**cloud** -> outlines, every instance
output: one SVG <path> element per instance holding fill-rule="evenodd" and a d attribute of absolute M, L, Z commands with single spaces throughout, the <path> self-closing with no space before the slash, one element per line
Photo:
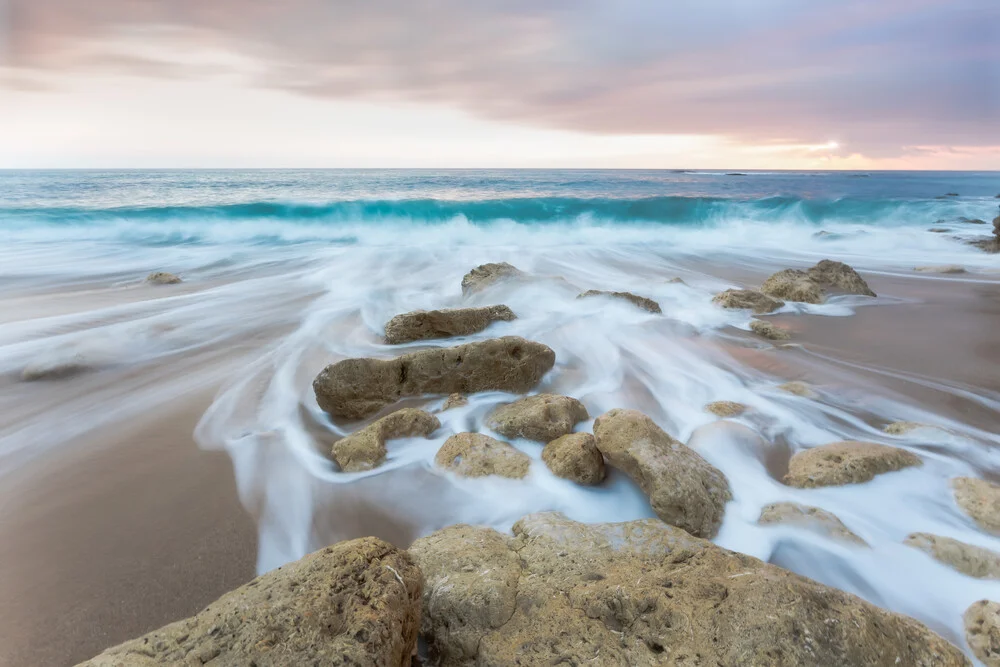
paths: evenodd
<path fill-rule="evenodd" d="M 831 140 L 876 157 L 900 154 L 904 145 L 1000 145 L 1000 43 L 994 32 L 1000 21 L 1000 2 L 993 0 L 679 0 L 656 2 L 649 0 L 480 0 L 88 0 L 10 0 L 5 53 L 8 69 L 79 72 L 84 68 L 124 67 L 146 76 L 206 76 L 206 69 L 183 55 L 197 49 L 226 50 L 254 62 L 251 84 L 319 97 L 427 102 L 459 108 L 484 118 L 603 134 L 712 134 L 741 141 L 822 144 Z M 174 51 L 169 61 L 120 50 L 139 38 Z"/>

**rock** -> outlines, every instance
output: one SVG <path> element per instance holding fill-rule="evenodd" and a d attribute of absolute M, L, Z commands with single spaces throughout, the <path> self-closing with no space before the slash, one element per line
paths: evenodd
<path fill-rule="evenodd" d="M 772 312 L 784 306 L 784 302 L 780 301 L 755 290 L 738 290 L 730 289 L 718 294 L 713 298 L 713 302 L 725 308 L 732 309 L 750 309 L 756 314 L 763 314 Z"/>
<path fill-rule="evenodd" d="M 954 265 L 940 265 L 936 266 L 925 266 L 915 267 L 914 271 L 929 273 L 954 274 L 961 274 L 966 272 L 965 267 Z"/>
<path fill-rule="evenodd" d="M 166 272 L 155 272 L 148 275 L 145 282 L 156 285 L 162 285 L 177 284 L 182 282 L 182 279 L 178 276 L 174 274 Z"/>
<path fill-rule="evenodd" d="M 441 426 L 438 419 L 425 411 L 413 408 L 404 408 L 393 412 L 333 444 L 332 457 L 344 472 L 356 472 L 369 470 L 379 466 L 384 462 L 387 453 L 385 445 L 386 441 L 405 437 L 428 436 Z"/>
<path fill-rule="evenodd" d="M 969 516 L 985 531 L 1000 536 L 1000 486 L 980 479 L 968 477 L 957 477 L 951 482 L 957 504 Z"/>
<path fill-rule="evenodd" d="M 750 328 L 752 332 L 758 335 L 771 340 L 787 340 L 791 337 L 789 332 L 785 329 L 777 326 L 771 322 L 756 319 L 752 319 L 750 323 Z"/>
<path fill-rule="evenodd" d="M 789 470 L 783 481 L 790 486 L 801 488 L 811 488 L 861 483 L 869 481 L 878 475 L 908 467 L 921 465 L 921 458 L 905 450 L 881 444 L 853 441 L 843 441 L 816 447 L 795 453 L 789 461 Z"/>
<path fill-rule="evenodd" d="M 1000 667 L 1000 604 L 985 599 L 974 603 L 967 609 L 963 617 L 966 631 L 966 639 L 974 655 L 983 662 L 986 667 Z"/>
<path fill-rule="evenodd" d="M 806 272 L 793 269 L 786 269 L 771 275 L 762 285 L 759 291 L 770 296 L 789 301 L 802 302 L 817 304 L 823 302 L 825 297 L 819 284 L 813 281 Z"/>
<path fill-rule="evenodd" d="M 466 406 L 469 402 L 467 398 L 461 394 L 457 393 L 451 393 L 444 402 L 441 411 L 445 411 L 453 408 Z"/>
<path fill-rule="evenodd" d="M 945 228 L 935 227 L 937 228 L 929 228 L 927 231 L 935 233 L 946 233 L 952 231 L 951 229 Z"/>
<path fill-rule="evenodd" d="M 960 222 L 968 224 L 986 224 L 986 221 L 977 218 L 973 219 L 965 217 L 960 217 L 956 219 Z"/>
<path fill-rule="evenodd" d="M 777 388 L 788 393 L 807 398 L 815 398 L 816 394 L 807 383 L 799 381 L 791 381 L 778 386 Z"/>
<path fill-rule="evenodd" d="M 946 197 L 958 197 L 959 195 L 958 193 L 950 192 L 943 195 Z"/>
<path fill-rule="evenodd" d="M 968 244 L 976 247 L 985 252 L 992 254 L 1000 253 L 1000 239 L 993 237 L 981 237 L 983 238 L 967 241 Z"/>
<path fill-rule="evenodd" d="M 1000 553 L 965 543 L 954 539 L 926 533 L 913 533 L 906 538 L 904 543 L 924 551 L 935 559 L 966 575 L 977 578 L 1000 579 Z"/>
<path fill-rule="evenodd" d="M 667 284 L 673 284 L 688 285 L 685 281 L 679 277 L 672 277 L 664 282 Z"/>
<path fill-rule="evenodd" d="M 597 447 L 594 436 L 587 433 L 572 433 L 555 439 L 548 443 L 542 451 L 542 460 L 556 476 L 576 482 L 583 485 L 597 485 L 605 479 L 605 467 L 603 457 Z"/>
<path fill-rule="evenodd" d="M 876 295 L 870 288 L 864 279 L 850 266 L 841 262 L 829 260 L 822 260 L 809 270 L 808 274 L 811 279 L 822 287 L 828 289 L 833 289 L 847 293 L 875 297 Z"/>
<path fill-rule="evenodd" d="M 623 292 L 596 290 L 588 290 L 577 297 L 582 298 L 597 296 L 607 296 L 625 300 L 646 311 L 657 314 L 663 313 L 660 306 L 655 300 L 639 296 L 629 292 Z"/>
<path fill-rule="evenodd" d="M 21 380 L 27 382 L 64 379 L 94 370 L 93 366 L 83 357 L 75 355 L 69 358 L 45 358 L 32 362 L 23 369 L 21 375 Z"/>
<path fill-rule="evenodd" d="M 462 278 L 462 292 L 467 295 L 478 292 L 496 283 L 515 278 L 524 277 L 524 273 L 509 263 L 503 262 L 499 263 L 489 263 L 481 265 L 473 269 Z"/>
<path fill-rule="evenodd" d="M 372 536 L 335 544 L 261 576 L 216 600 L 196 616 L 167 625 L 139 638 L 109 649 L 82 665 L 89 667 L 137 667 L 151 665 L 249 665 L 268 666 L 309 664 L 408 667 L 415 649 L 421 614 L 422 576 L 410 555 Z"/>
<path fill-rule="evenodd" d="M 891 435 L 903 435 L 913 430 L 927 427 L 927 425 L 915 422 L 900 421 L 888 424 L 883 427 L 884 432 Z"/>
<path fill-rule="evenodd" d="M 748 408 L 744 405 L 740 403 L 729 401 L 717 401 L 705 405 L 705 410 L 720 417 L 734 417 L 743 414 Z"/>
<path fill-rule="evenodd" d="M 530 464 L 530 457 L 508 444 L 485 435 L 476 433 L 459 433 L 447 439 L 435 457 L 435 462 L 439 466 L 463 477 L 479 477 L 494 475 L 515 479 L 523 478 L 527 474 Z"/>
<path fill-rule="evenodd" d="M 652 509 L 663 521 L 683 529 L 693 535 L 710 538 L 716 534 L 721 523 L 726 504 L 732 497 L 728 481 L 724 475 L 693 450 L 669 436 L 647 416 L 635 410 L 614 409 L 597 418 L 594 428 L 598 448 L 610 464 L 626 473 L 649 498 Z"/>
<path fill-rule="evenodd" d="M 445 338 L 455 336 L 463 336 L 481 332 L 494 322 L 515 320 L 517 316 L 505 304 L 487 307 L 422 311 L 415 311 L 394 316 L 385 326 L 385 339 L 388 344 L 399 344 L 419 340 Z"/>
<path fill-rule="evenodd" d="M 522 398 L 512 403 L 499 406 L 486 418 L 486 426 L 507 438 L 525 438 L 539 442 L 545 443 L 572 432 L 575 424 L 590 418 L 584 405 L 575 398 L 552 394 L 541 394 Z"/>
<path fill-rule="evenodd" d="M 847 528 L 837 516 L 820 508 L 812 507 L 790 502 L 777 502 L 763 507 L 757 523 L 761 525 L 784 524 L 805 528 L 829 537 L 854 543 L 863 546 L 868 546 L 866 542 Z"/>
<path fill-rule="evenodd" d="M 554 512 L 525 516 L 513 526 L 513 539 L 488 528 L 455 525 L 416 541 L 410 551 L 424 574 L 424 612 L 422 630 L 433 663 L 442 667 L 524 665 L 588 665 L 769 667 L 862 665 L 884 667 L 955 667 L 969 665 L 962 652 L 913 619 L 881 609 L 854 596 L 817 583 L 751 557 L 732 552 L 653 519 L 613 524 L 581 524 Z"/>
<path fill-rule="evenodd" d="M 313 386 L 319 406 L 335 418 L 350 419 L 363 419 L 404 397 L 432 394 L 470 393 L 490 390 L 523 393 L 533 388 L 554 364 L 556 354 L 547 346 L 518 337 L 510 336 L 445 348 L 438 348 L 411 353 L 392 359 L 356 358 L 343 360 L 328 366 L 315 377 Z"/>

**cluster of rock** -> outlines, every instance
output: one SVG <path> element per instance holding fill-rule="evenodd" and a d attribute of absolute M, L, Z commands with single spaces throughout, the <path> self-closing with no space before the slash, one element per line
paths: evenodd
<path fill-rule="evenodd" d="M 993 219 L 993 236 L 989 236 L 971 241 L 971 244 L 987 252 L 994 253 L 1000 253 L 1000 214 Z"/>

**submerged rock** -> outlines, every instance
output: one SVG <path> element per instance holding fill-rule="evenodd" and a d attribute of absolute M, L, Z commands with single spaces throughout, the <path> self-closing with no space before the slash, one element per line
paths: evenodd
<path fill-rule="evenodd" d="M 1000 485 L 994 484 L 981 479 L 966 477 L 957 477 L 951 482 L 957 504 L 969 516 L 984 530 L 995 535 L 1000 535 Z"/>
<path fill-rule="evenodd" d="M 968 576 L 979 578 L 1000 579 L 1000 553 L 965 543 L 954 539 L 927 533 L 913 533 L 906 538 L 904 543 L 924 551 L 937 560 Z"/>
<path fill-rule="evenodd" d="M 387 452 L 385 444 L 387 440 L 418 436 L 428 436 L 441 426 L 436 417 L 422 410 L 411 408 L 404 408 L 391 413 L 360 430 L 337 441 L 332 448 L 332 457 L 344 472 L 356 472 L 369 470 L 379 466 L 384 462 Z"/>
<path fill-rule="evenodd" d="M 647 416 L 635 410 L 614 409 L 597 418 L 594 428 L 598 448 L 610 464 L 626 473 L 649 498 L 652 509 L 663 521 L 686 530 L 693 535 L 710 538 L 716 534 L 721 523 L 726 504 L 732 497 L 728 481 L 723 473 L 710 464 L 696 452 L 667 434 Z"/>
<path fill-rule="evenodd" d="M 983 238 L 968 241 L 968 244 L 976 247 L 988 253 L 995 254 L 1000 252 L 1000 239 L 993 237 L 981 237 Z"/>
<path fill-rule="evenodd" d="M 602 454 L 597 447 L 595 437 L 587 433 L 572 433 L 557 438 L 546 445 L 542 452 L 542 460 L 556 476 L 576 482 L 583 485 L 597 485 L 605 479 L 605 466 Z"/>
<path fill-rule="evenodd" d="M 469 402 L 466 397 L 459 393 L 452 393 L 447 397 L 442 406 L 441 411 L 445 411 L 453 408 L 466 406 Z"/>
<path fill-rule="evenodd" d="M 142 637 L 111 648 L 82 665 L 89 667 L 137 667 L 151 665 L 256 665 L 260 667 L 284 665 L 352 665 L 368 667 L 409 667 L 415 649 L 421 614 L 422 576 L 410 555 L 372 536 L 336 544 L 272 571 L 219 598 L 196 616 L 167 625 Z"/>
<path fill-rule="evenodd" d="M 713 298 L 713 302 L 727 309 L 750 309 L 756 314 L 763 314 L 772 312 L 784 306 L 784 302 L 773 298 L 756 290 L 740 290 L 730 289 L 718 294 Z"/>
<path fill-rule="evenodd" d="M 918 272 L 948 274 L 961 274 L 967 272 L 964 267 L 956 265 L 936 265 L 932 266 L 925 266 L 915 267 L 914 271 Z"/>
<path fill-rule="evenodd" d="M 966 611 L 963 617 L 966 633 L 966 639 L 974 655 L 988 667 L 1000 667 L 1000 604 L 985 599 L 973 603 Z"/>
<path fill-rule="evenodd" d="M 478 292 L 496 283 L 515 278 L 523 277 L 525 273 L 505 261 L 500 263 L 489 263 L 481 265 L 473 269 L 462 278 L 462 292 L 467 295 Z"/>
<path fill-rule="evenodd" d="M 513 539 L 486 527 L 452 526 L 416 541 L 410 551 L 424 574 L 424 613 L 421 630 L 434 664 L 449 667 L 472 665 L 703 665 L 779 667 L 850 665 L 936 667 L 968 665 L 962 652 L 911 618 L 883 610 L 854 596 L 817 583 L 751 557 L 735 553 L 653 519 L 621 523 L 581 524 L 553 512 L 525 516 L 513 526 Z"/>
<path fill-rule="evenodd" d="M 845 441 L 814 447 L 797 453 L 789 460 L 789 470 L 784 479 L 786 484 L 800 488 L 810 488 L 861 483 L 869 481 L 877 475 L 921 464 L 921 458 L 903 449 L 874 443 L 854 441 Z"/>
<path fill-rule="evenodd" d="M 433 339 L 470 335 L 484 330 L 491 324 L 498 321 L 512 321 L 517 317 L 506 304 L 487 307 L 422 311 L 415 311 L 394 316 L 385 326 L 385 339 L 388 344 L 399 344 L 418 340 Z"/>
<path fill-rule="evenodd" d="M 953 230 L 946 228 L 935 227 L 937 228 L 929 228 L 927 231 L 934 233 L 947 233 Z"/>
<path fill-rule="evenodd" d="M 148 275 L 144 282 L 155 285 L 162 285 L 177 284 L 182 282 L 182 279 L 178 276 L 174 274 L 166 272 L 155 272 Z"/>
<path fill-rule="evenodd" d="M 94 366 L 81 355 L 67 358 L 40 359 L 29 364 L 22 371 L 20 380 L 28 382 L 64 379 L 94 370 Z"/>
<path fill-rule="evenodd" d="M 823 509 L 790 502 L 780 502 L 767 505 L 762 508 L 758 521 L 759 525 L 783 524 L 801 527 L 834 538 L 864 546 L 868 546 L 866 542 L 847 528 L 837 516 Z"/>
<path fill-rule="evenodd" d="M 479 433 L 459 433 L 447 439 L 435 457 L 435 462 L 439 466 L 463 477 L 479 477 L 494 475 L 516 479 L 523 478 L 527 473 L 530 466 L 530 458 L 509 444 Z"/>
<path fill-rule="evenodd" d="M 927 425 L 916 422 L 900 421 L 885 425 L 882 430 L 886 433 L 892 435 L 903 435 L 913 430 L 921 428 L 927 428 Z"/>
<path fill-rule="evenodd" d="M 348 419 L 363 419 L 404 397 L 431 394 L 471 393 L 490 390 L 523 393 L 532 389 L 555 363 L 555 353 L 547 346 L 518 337 L 510 336 L 446 348 L 438 348 L 411 353 L 392 359 L 356 358 L 343 360 L 328 366 L 315 377 L 313 386 L 319 406 L 335 418 Z"/>
<path fill-rule="evenodd" d="M 798 396 L 808 398 L 815 398 L 816 394 L 807 383 L 799 381 L 791 381 L 778 386 L 777 388 L 788 393 Z"/>
<path fill-rule="evenodd" d="M 876 295 L 870 288 L 864 279 L 850 266 L 841 262 L 830 260 L 822 260 L 807 271 L 808 275 L 811 279 L 822 287 L 848 293 L 875 297 Z"/>
<path fill-rule="evenodd" d="M 658 314 L 662 313 L 660 305 L 654 300 L 644 297 L 639 296 L 629 292 L 606 291 L 600 290 L 588 290 L 577 297 L 584 298 L 596 296 L 606 296 L 626 300 L 638 307 L 652 313 Z"/>
<path fill-rule="evenodd" d="M 823 302 L 825 297 L 820 285 L 811 279 L 810 275 L 803 271 L 792 269 L 785 269 L 772 275 L 762 284 L 760 291 L 767 295 L 788 301 L 803 302 L 818 304 Z"/>
<path fill-rule="evenodd" d="M 545 443 L 572 432 L 575 424 L 590 418 L 584 405 L 576 398 L 552 394 L 541 394 L 522 398 L 512 403 L 497 407 L 486 419 L 486 426 L 507 438 L 525 438 L 539 442 Z"/>
<path fill-rule="evenodd" d="M 791 337 L 789 332 L 784 328 L 776 326 L 774 323 L 757 319 L 752 319 L 750 323 L 750 328 L 752 332 L 758 335 L 771 340 L 787 340 Z"/>
<path fill-rule="evenodd" d="M 707 411 L 720 417 L 734 417 L 743 414 L 748 408 L 744 405 L 740 403 L 729 401 L 716 401 L 706 405 L 704 409 Z"/>

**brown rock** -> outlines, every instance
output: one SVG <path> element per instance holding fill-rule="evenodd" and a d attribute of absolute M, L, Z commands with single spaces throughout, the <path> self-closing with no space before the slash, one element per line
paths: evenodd
<path fill-rule="evenodd" d="M 525 438 L 539 442 L 545 443 L 572 432 L 575 424 L 590 418 L 584 405 L 575 398 L 552 394 L 541 394 L 522 398 L 512 403 L 499 406 L 486 418 L 486 426 L 508 438 Z"/>
<path fill-rule="evenodd" d="M 791 381 L 778 386 L 778 389 L 801 397 L 810 398 L 815 398 L 816 394 L 807 383 L 799 381 Z"/>
<path fill-rule="evenodd" d="M 874 443 L 851 441 L 842 441 L 801 451 L 792 456 L 789 462 L 789 470 L 784 479 L 786 484 L 800 488 L 810 488 L 861 483 L 869 481 L 877 475 L 921 464 L 920 458 L 906 450 Z"/>
<path fill-rule="evenodd" d="M 813 281 L 806 272 L 793 269 L 786 269 L 771 275 L 762 285 L 759 291 L 770 296 L 789 301 L 804 302 L 817 304 L 823 302 L 825 297 L 819 284 Z"/>
<path fill-rule="evenodd" d="M 957 504 L 984 530 L 995 535 L 1000 535 L 1000 486 L 983 480 L 969 477 L 959 477 L 952 480 L 952 486 Z"/>
<path fill-rule="evenodd" d="M 950 229 L 946 228 L 929 228 L 928 230 L 929 232 L 938 233 L 946 233 L 951 231 Z"/>
<path fill-rule="evenodd" d="M 81 355 L 75 355 L 69 358 L 53 359 L 44 358 L 28 364 L 22 371 L 20 380 L 28 382 L 64 379 L 94 370 L 94 366 Z"/>
<path fill-rule="evenodd" d="M 891 435 L 903 435 L 913 430 L 927 427 L 927 425 L 915 422 L 900 421 L 888 424 L 883 427 L 884 432 Z"/>
<path fill-rule="evenodd" d="M 965 267 L 954 265 L 935 265 L 933 266 L 925 266 L 915 267 L 914 271 L 918 272 L 929 273 L 952 274 L 961 274 L 966 272 Z"/>
<path fill-rule="evenodd" d="M 332 457 L 344 472 L 356 472 L 370 470 L 384 463 L 387 451 L 385 445 L 386 441 L 405 437 L 428 436 L 440 426 L 438 419 L 425 411 L 412 408 L 404 408 L 393 412 L 333 444 Z"/>
<path fill-rule="evenodd" d="M 148 283 L 156 285 L 162 285 L 177 284 L 182 282 L 182 279 L 178 276 L 174 274 L 166 272 L 155 272 L 148 275 L 145 281 Z"/>
<path fill-rule="evenodd" d="M 783 306 L 784 302 L 780 301 L 755 290 L 738 290 L 730 289 L 718 294 L 713 298 L 713 302 L 725 308 L 732 309 L 750 309 L 756 314 L 763 314 L 775 311 Z"/>
<path fill-rule="evenodd" d="M 686 530 L 693 535 L 711 538 L 716 534 L 721 523 L 726 503 L 732 498 L 729 484 L 723 473 L 711 465 L 694 451 L 671 437 L 661 429 L 647 416 L 635 410 L 614 409 L 596 419 L 594 429 L 598 448 L 610 464 L 626 473 L 648 496 L 653 510 L 663 521 Z"/>
<path fill-rule="evenodd" d="M 385 326 L 385 339 L 388 344 L 399 344 L 418 340 L 435 339 L 474 334 L 484 330 L 493 322 L 514 320 L 517 316 L 505 304 L 487 307 L 422 311 L 415 311 L 395 316 Z"/>
<path fill-rule="evenodd" d="M 1000 579 L 1000 554 L 990 550 L 965 543 L 954 539 L 926 533 L 913 533 L 908 536 L 904 543 L 924 551 L 937 560 L 968 576 L 979 578 Z"/>
<path fill-rule="evenodd" d="M 526 516 L 513 526 L 514 539 L 487 528 L 453 526 L 416 541 L 411 551 L 425 576 L 423 633 L 433 662 L 441 667 L 527 665 L 584 665 L 770 667 L 863 665 L 881 667 L 955 667 L 969 664 L 960 651 L 913 619 L 883 610 L 852 595 L 822 585 L 746 555 L 735 553 L 653 519 L 614 524 L 580 524 L 553 512 Z"/>
<path fill-rule="evenodd" d="M 447 439 L 434 458 L 437 465 L 463 477 L 479 477 L 494 475 L 515 479 L 523 478 L 527 473 L 530 466 L 530 457 L 508 444 L 485 435 L 476 433 L 459 433 Z"/>
<path fill-rule="evenodd" d="M 411 353 L 387 360 L 368 358 L 347 359 L 328 366 L 315 377 L 313 386 L 319 406 L 334 417 L 344 419 L 363 419 L 404 397 L 431 394 L 468 393 L 491 390 L 524 393 L 533 388 L 554 364 L 556 354 L 547 346 L 517 337 L 510 336 L 446 348 L 438 348 Z"/>
<path fill-rule="evenodd" d="M 706 405 L 704 409 L 707 411 L 720 417 L 733 417 L 741 415 L 747 410 L 747 406 L 740 403 L 729 401 L 716 401 Z"/>
<path fill-rule="evenodd" d="M 509 263 L 502 262 L 500 263 L 489 263 L 476 267 L 464 276 L 462 282 L 462 292 L 467 295 L 478 292 L 496 283 L 511 279 L 523 277 L 524 273 Z"/>
<path fill-rule="evenodd" d="M 993 237 L 981 237 L 983 238 L 968 241 L 968 244 L 976 247 L 988 253 L 993 254 L 1000 253 L 1000 239 Z"/>
<path fill-rule="evenodd" d="M 856 271 L 848 265 L 841 262 L 829 260 L 822 260 L 808 271 L 809 277 L 823 288 L 832 289 L 846 293 L 863 295 L 875 297 L 876 295 Z"/>
<path fill-rule="evenodd" d="M 966 639 L 974 655 L 988 667 L 1000 667 L 1000 604 L 985 599 L 974 603 L 966 610 L 963 618 L 966 631 Z"/>
<path fill-rule="evenodd" d="M 467 398 L 461 394 L 457 393 L 454 393 L 449 395 L 443 404 L 441 411 L 445 411 L 453 408 L 466 406 L 469 402 Z"/>
<path fill-rule="evenodd" d="M 261 576 L 216 600 L 196 616 L 167 625 L 142 637 L 111 648 L 82 665 L 89 667 L 136 667 L 154 665 L 255 665 L 262 667 L 317 664 L 368 667 L 408 667 L 415 650 L 421 612 L 422 577 L 408 554 L 377 538 L 369 537 L 338 543 Z"/>
<path fill-rule="evenodd" d="M 812 507 L 790 502 L 777 502 L 763 507 L 757 523 L 761 525 L 785 524 L 804 528 L 834 538 L 854 543 L 863 546 L 868 546 L 866 542 L 847 528 L 837 516 L 820 508 Z"/>
<path fill-rule="evenodd" d="M 660 305 L 654 300 L 644 297 L 639 296 L 629 292 L 623 292 L 596 290 L 588 290 L 577 297 L 584 298 L 596 296 L 606 296 L 626 300 L 638 307 L 652 313 L 658 314 L 662 313 Z"/>
<path fill-rule="evenodd" d="M 776 326 L 774 323 L 757 319 L 752 319 L 750 323 L 750 328 L 752 332 L 758 335 L 771 340 L 787 340 L 791 337 L 789 332 L 784 328 Z"/>
<path fill-rule="evenodd" d="M 542 451 L 542 460 L 556 476 L 576 482 L 583 485 L 597 485 L 605 479 L 605 466 L 602 454 L 597 448 L 595 437 L 587 433 L 572 433 L 555 439 L 548 443 Z"/>

